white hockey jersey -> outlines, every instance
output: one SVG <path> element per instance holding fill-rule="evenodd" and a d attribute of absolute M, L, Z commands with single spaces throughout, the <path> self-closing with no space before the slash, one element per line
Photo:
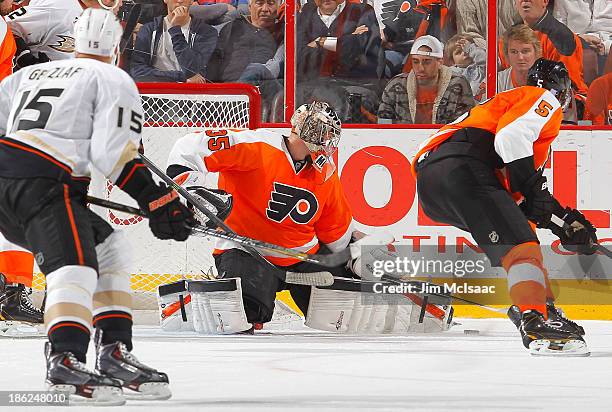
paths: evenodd
<path fill-rule="evenodd" d="M 75 49 L 74 24 L 83 11 L 83 9 L 77 0 L 31 0 L 28 6 L 19 8 L 6 16 L 6 20 L 14 36 L 23 39 L 34 56 L 38 57 L 38 53 L 43 52 L 52 60 L 57 60 L 73 58 Z"/>
<path fill-rule="evenodd" d="M 32 177 L 49 176 L 49 170 L 32 170 L 40 167 L 40 162 L 31 161 L 38 166 L 27 165 L 26 159 L 19 162 L 6 161 L 15 157 L 15 149 L 20 157 L 39 155 L 34 159 L 43 158 L 49 161 L 43 163 L 47 169 L 60 168 L 73 177 L 90 177 L 90 163 L 112 181 L 116 181 L 125 164 L 138 156 L 137 150 L 141 137 L 143 113 L 140 97 L 136 85 L 126 72 L 114 66 L 91 59 L 80 58 L 45 63 L 26 67 L 0 82 L 0 134 L 6 138 L 0 139 L 0 176 L 21 177 Z"/>

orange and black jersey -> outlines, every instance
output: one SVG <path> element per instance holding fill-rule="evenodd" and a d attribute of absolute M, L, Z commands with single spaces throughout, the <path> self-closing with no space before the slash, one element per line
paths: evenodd
<path fill-rule="evenodd" d="M 444 126 L 420 146 L 412 162 L 412 174 L 416 176 L 416 164 L 430 152 L 434 150 L 458 130 L 465 128 L 475 128 L 487 131 L 494 141 L 494 147 L 495 151 L 506 165 L 517 160 L 533 156 L 534 162 L 534 169 L 539 169 L 545 164 L 548 157 L 551 143 L 558 135 L 563 115 L 559 102 L 550 91 L 541 88 L 530 86 L 524 86 L 503 92 L 475 107 L 452 123 Z M 503 172 L 498 174 L 506 189 L 510 191 L 509 181 Z M 519 199 L 521 194 L 514 194 L 515 199 Z"/>
<path fill-rule="evenodd" d="M 320 241 L 334 251 L 342 250 L 348 245 L 352 232 L 352 215 L 336 172 L 323 184 L 314 168 L 308 164 L 297 171 L 281 134 L 272 130 L 260 129 L 239 131 L 233 130 L 209 130 L 189 134 L 181 138 L 175 144 L 168 159 L 168 174 L 183 186 L 204 185 L 208 172 L 218 172 L 218 188 L 233 194 L 233 208 L 225 223 L 239 234 L 305 252 L 313 253 L 318 251 Z M 287 266 L 298 262 L 297 260 L 267 253 L 267 259 L 278 265 Z M 218 240 L 217 249 L 222 250 L 237 247 L 231 242 Z"/>

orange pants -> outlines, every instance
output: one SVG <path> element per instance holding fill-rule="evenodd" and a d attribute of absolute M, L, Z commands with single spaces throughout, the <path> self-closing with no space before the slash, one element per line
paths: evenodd
<path fill-rule="evenodd" d="M 0 272 L 5 275 L 7 283 L 18 283 L 23 284 L 28 287 L 32 286 L 34 263 L 34 258 L 31 252 L 9 242 L 0 233 Z"/>

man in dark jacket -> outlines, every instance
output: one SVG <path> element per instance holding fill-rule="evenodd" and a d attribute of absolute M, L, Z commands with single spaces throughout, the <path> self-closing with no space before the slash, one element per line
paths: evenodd
<path fill-rule="evenodd" d="M 144 25 L 138 33 L 132 59 L 131 74 L 136 81 L 152 81 L 204 83 L 207 75 L 207 68 L 209 60 L 217 43 L 217 31 L 211 26 L 199 19 L 191 18 L 189 14 L 190 0 L 165 0 L 167 5 L 168 13 L 166 17 L 157 17 L 151 22 Z"/>
<path fill-rule="evenodd" d="M 315 99 L 322 99 L 334 107 L 344 122 L 366 122 L 375 113 L 378 106 L 378 83 L 383 68 L 384 60 L 379 27 L 374 10 L 370 5 L 339 0 L 317 0 L 306 4 L 297 18 L 297 78 L 299 87 L 297 93 L 298 104 Z"/>
<path fill-rule="evenodd" d="M 248 66 L 250 71 L 256 66 L 266 65 L 270 72 L 269 79 L 275 79 L 282 73 L 274 62 L 277 51 L 283 42 L 284 31 L 282 25 L 277 20 L 278 0 L 248 0 L 250 16 L 240 16 L 235 20 L 224 26 L 220 31 L 218 44 L 211 62 L 210 79 L 219 82 L 235 82 L 240 80 Z"/>

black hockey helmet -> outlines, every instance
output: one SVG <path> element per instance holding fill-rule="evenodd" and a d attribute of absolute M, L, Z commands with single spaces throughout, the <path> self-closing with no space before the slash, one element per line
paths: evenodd
<path fill-rule="evenodd" d="M 527 85 L 539 87 L 549 90 L 557 99 L 561 105 L 563 112 L 569 107 L 572 97 L 572 86 L 566 66 L 561 62 L 539 58 L 534 63 L 528 71 L 527 81 Z"/>

